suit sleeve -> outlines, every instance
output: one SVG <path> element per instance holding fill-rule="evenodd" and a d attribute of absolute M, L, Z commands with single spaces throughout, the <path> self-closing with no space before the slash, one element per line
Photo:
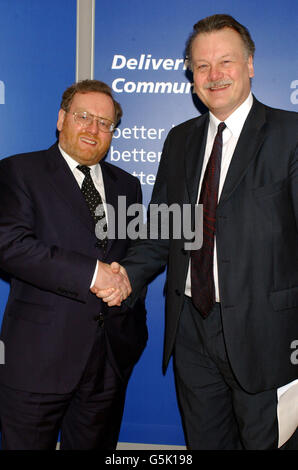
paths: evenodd
<path fill-rule="evenodd" d="M 147 222 L 142 233 L 142 238 L 139 238 L 132 243 L 124 259 L 121 264 L 126 268 L 132 287 L 133 292 L 127 301 L 129 305 L 134 303 L 139 296 L 145 286 L 160 272 L 165 268 L 168 259 L 169 245 L 169 240 L 161 237 L 161 229 L 156 218 L 150 216 L 156 207 L 161 204 L 167 204 L 167 175 L 169 148 L 169 136 L 165 142 L 151 200 L 149 204 L 147 215 Z"/>
<path fill-rule="evenodd" d="M 35 218 L 35 206 L 30 193 L 30 189 L 22 181 L 21 171 L 16 170 L 17 165 L 11 165 L 10 158 L 0 161 L 0 268 L 14 277 L 45 290 L 74 299 L 84 301 L 86 300 L 96 264 L 96 260 L 73 251 L 69 251 L 58 246 L 49 246 L 37 237 L 34 230 Z"/>

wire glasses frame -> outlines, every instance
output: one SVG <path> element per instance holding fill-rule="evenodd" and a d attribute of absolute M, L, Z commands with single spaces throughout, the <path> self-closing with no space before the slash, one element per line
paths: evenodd
<path fill-rule="evenodd" d="M 81 112 L 73 112 L 72 114 L 74 118 L 74 121 L 79 124 L 83 127 L 87 127 L 93 124 L 94 120 L 96 120 L 98 127 L 102 132 L 111 133 L 114 131 L 115 127 L 115 123 L 109 119 L 97 116 L 85 111 Z"/>

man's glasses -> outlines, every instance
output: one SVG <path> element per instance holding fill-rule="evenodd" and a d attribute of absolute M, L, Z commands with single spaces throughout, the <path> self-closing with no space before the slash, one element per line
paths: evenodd
<path fill-rule="evenodd" d="M 98 127 L 102 132 L 111 133 L 115 130 L 115 125 L 111 120 L 97 116 L 85 111 L 83 112 L 74 112 L 72 113 L 74 117 L 74 121 L 79 124 L 83 127 L 87 127 L 93 124 L 94 120 L 96 120 Z"/>

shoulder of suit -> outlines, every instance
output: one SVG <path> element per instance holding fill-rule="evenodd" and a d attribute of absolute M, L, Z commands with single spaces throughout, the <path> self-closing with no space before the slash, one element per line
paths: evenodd
<path fill-rule="evenodd" d="M 255 105 L 260 106 L 265 110 L 266 118 L 268 122 L 275 123 L 278 125 L 292 125 L 297 126 L 298 124 L 298 112 L 287 110 L 271 107 L 267 105 L 260 102 L 254 97 L 255 103 Z"/>
<path fill-rule="evenodd" d="M 279 136 L 287 142 L 292 141 L 293 145 L 297 145 L 298 137 L 298 113 L 290 111 L 272 108 L 266 106 L 266 113 L 267 131 L 273 135 Z"/>
<path fill-rule="evenodd" d="M 170 130 L 169 135 L 172 134 L 188 132 L 197 127 L 205 123 L 208 118 L 209 115 L 210 114 L 206 113 L 204 114 L 194 118 L 192 118 L 179 124 L 175 126 Z"/>
<path fill-rule="evenodd" d="M 285 122 L 285 121 L 294 123 L 298 124 L 298 113 L 293 111 L 286 110 L 268 107 L 269 106 L 265 106 L 267 114 L 272 118 L 270 119 L 276 119 L 274 120 Z"/>
<path fill-rule="evenodd" d="M 28 166 L 32 166 L 36 164 L 36 162 L 40 162 L 42 157 L 45 157 L 47 153 L 47 150 L 38 150 L 38 151 L 23 153 L 16 154 L 11 156 L 8 156 L 0 160 L 0 165 L 4 167 L 12 165 L 12 166 L 16 165 L 20 165 L 24 167 Z"/>

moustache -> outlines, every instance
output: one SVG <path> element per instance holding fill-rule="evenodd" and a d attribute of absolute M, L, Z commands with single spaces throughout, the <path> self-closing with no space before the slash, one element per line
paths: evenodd
<path fill-rule="evenodd" d="M 227 85 L 229 85 L 233 84 L 233 81 L 229 79 L 224 79 L 226 80 L 215 81 L 209 82 L 204 85 L 204 89 L 207 89 L 219 87 Z"/>

